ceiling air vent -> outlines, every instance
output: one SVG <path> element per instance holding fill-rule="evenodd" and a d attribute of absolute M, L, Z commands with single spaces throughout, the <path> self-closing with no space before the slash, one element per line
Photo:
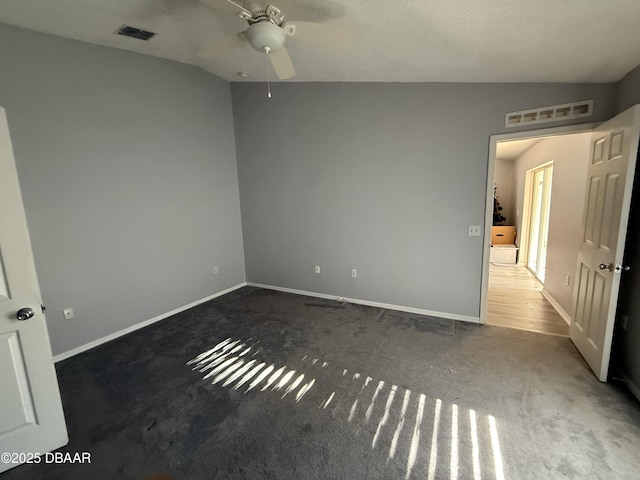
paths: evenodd
<path fill-rule="evenodd" d="M 593 99 L 583 101 L 520 111 L 507 113 L 505 119 L 505 127 L 509 128 L 541 123 L 570 120 L 585 117 L 589 117 L 593 115 Z"/>
<path fill-rule="evenodd" d="M 139 39 L 147 41 L 156 35 L 154 32 L 150 32 L 126 25 L 123 25 L 114 33 L 125 36 Z"/>

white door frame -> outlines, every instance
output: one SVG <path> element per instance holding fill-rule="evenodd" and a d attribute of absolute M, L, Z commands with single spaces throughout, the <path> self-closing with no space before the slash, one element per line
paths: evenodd
<path fill-rule="evenodd" d="M 491 228 L 493 224 L 493 190 L 495 171 L 495 164 L 497 147 L 497 143 L 501 142 L 562 135 L 587 132 L 596 127 L 600 123 L 587 123 L 581 124 L 510 133 L 491 135 L 489 139 L 489 146 L 486 193 L 482 270 L 481 281 L 480 304 L 480 309 L 479 316 L 481 324 L 485 324 L 487 315 L 490 255 L 491 233 Z M 519 236 L 520 232 L 515 233 Z"/>
<path fill-rule="evenodd" d="M 527 262 L 529 251 L 529 241 L 523 241 L 530 238 L 531 214 L 533 191 L 533 175 L 535 171 L 546 166 L 554 163 L 553 160 L 548 162 L 541 164 L 526 171 L 524 184 L 522 213 L 520 230 L 517 234 L 517 238 L 521 240 L 518 246 L 518 260 L 517 264 L 521 266 L 527 266 Z"/>
<path fill-rule="evenodd" d="M 553 170 L 554 160 L 544 163 L 526 171 L 525 174 L 525 195 L 527 191 L 527 182 L 528 184 L 530 197 L 529 200 L 529 207 L 526 212 L 523 207 L 522 216 L 520 252 L 524 259 L 524 264 L 539 281 L 544 285 L 544 281 L 539 276 L 539 266 L 540 260 L 538 256 L 540 252 L 540 244 L 538 244 L 536 255 L 536 271 L 534 272 L 529 266 L 529 259 L 531 240 L 531 233 L 533 217 L 532 213 L 533 207 L 535 173 L 541 170 L 545 170 L 549 167 Z M 551 201 L 551 183 L 548 184 L 546 192 L 541 200 L 542 207 L 544 211 L 544 217 L 539 218 L 539 230 L 545 222 L 548 226 L 548 218 L 550 213 Z M 547 227 L 544 237 L 546 243 L 548 239 L 548 229 Z M 551 182 L 545 174 L 544 176 L 544 182 Z M 525 220 L 527 223 L 526 236 L 525 234 Z"/>

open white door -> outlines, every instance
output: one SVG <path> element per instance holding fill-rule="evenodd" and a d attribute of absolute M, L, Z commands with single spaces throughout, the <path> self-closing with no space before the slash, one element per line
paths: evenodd
<path fill-rule="evenodd" d="M 45 319 L 41 309 L 41 299 L 30 242 L 5 111 L 0 106 L 0 453 L 4 454 L 0 462 L 0 473 L 34 458 L 27 454 L 49 452 L 66 444 L 68 439 Z M 23 320 L 17 319 L 19 310 L 22 317 L 30 317 Z M 7 458 L 3 452 L 16 453 Z"/>
<path fill-rule="evenodd" d="M 636 105 L 593 130 L 591 141 L 591 155 L 588 171 L 587 191 L 582 228 L 582 240 L 575 277 L 574 306 L 570 331 L 570 337 L 601 382 L 607 380 L 612 340 L 628 221 L 640 132 L 640 106 Z"/>

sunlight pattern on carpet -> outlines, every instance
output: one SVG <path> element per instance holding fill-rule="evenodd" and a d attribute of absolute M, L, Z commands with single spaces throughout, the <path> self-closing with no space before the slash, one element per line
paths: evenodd
<path fill-rule="evenodd" d="M 432 480 L 443 478 L 454 480 L 469 478 L 475 480 L 490 479 L 505 480 L 505 468 L 500 447 L 497 419 L 491 415 L 480 415 L 473 409 L 464 410 L 456 403 L 444 404 L 440 398 L 428 399 L 424 393 L 416 393 L 393 384 L 357 372 L 351 373 L 345 368 L 328 368 L 331 362 L 305 356 L 300 361 L 306 372 L 261 360 L 264 350 L 257 341 L 253 343 L 227 338 L 186 363 L 211 384 L 237 391 L 244 386 L 244 394 L 254 391 L 277 393 L 283 401 L 288 395 L 297 404 L 303 400 L 319 402 L 318 409 L 325 410 L 335 419 L 345 418 L 346 422 L 360 429 L 370 424 L 371 433 L 370 448 L 374 450 L 384 449 L 388 464 L 398 457 L 399 452 L 406 452 L 405 480 L 417 473 L 417 465 L 421 464 L 427 479 Z M 423 432 L 430 432 L 430 441 L 423 441 Z M 425 415 L 434 418 L 424 428 Z M 346 388 L 337 388 L 338 382 L 346 383 Z"/>

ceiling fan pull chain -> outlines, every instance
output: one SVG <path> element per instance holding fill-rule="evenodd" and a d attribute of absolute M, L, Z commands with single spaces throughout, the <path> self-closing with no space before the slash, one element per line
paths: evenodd
<path fill-rule="evenodd" d="M 268 94 L 268 98 L 271 98 L 270 81 L 270 70 L 269 65 L 270 61 L 269 56 L 270 49 L 269 47 L 265 47 L 264 51 L 265 50 L 267 62 L 267 78 Z"/>

